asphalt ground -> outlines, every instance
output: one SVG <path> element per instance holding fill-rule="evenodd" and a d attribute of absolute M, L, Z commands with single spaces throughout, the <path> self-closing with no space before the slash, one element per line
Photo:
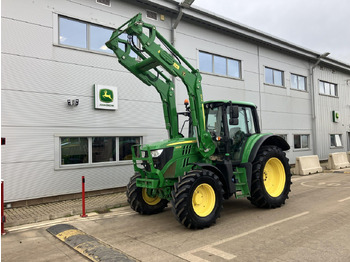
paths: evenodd
<path fill-rule="evenodd" d="M 348 173 L 324 173 L 307 176 L 294 176 L 290 198 L 283 207 L 269 210 L 256 208 L 246 199 L 231 199 L 224 202 L 224 208 L 216 224 L 208 229 L 200 230 L 188 230 L 176 221 L 169 206 L 160 214 L 149 216 L 142 216 L 134 212 L 128 207 L 117 208 L 108 213 L 102 214 L 91 213 L 86 219 L 78 216 L 8 228 L 9 233 L 2 237 L 2 261 L 89 261 L 87 257 L 47 231 L 52 226 L 63 224 L 68 224 L 87 235 L 108 246 L 131 261 L 264 261 L 350 261 L 350 170 L 342 170 Z"/>

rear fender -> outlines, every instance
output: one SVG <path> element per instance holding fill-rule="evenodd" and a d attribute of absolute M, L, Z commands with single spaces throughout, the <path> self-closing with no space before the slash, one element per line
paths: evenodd
<path fill-rule="evenodd" d="M 266 134 L 266 135 L 261 136 L 254 144 L 250 152 L 244 152 L 244 155 L 247 156 L 249 155 L 248 159 L 242 159 L 242 163 L 246 163 L 247 162 L 252 163 L 254 160 L 258 152 L 261 147 L 267 145 L 271 145 L 276 146 L 280 148 L 284 151 L 291 149 L 289 145 L 282 137 L 275 135 Z"/>

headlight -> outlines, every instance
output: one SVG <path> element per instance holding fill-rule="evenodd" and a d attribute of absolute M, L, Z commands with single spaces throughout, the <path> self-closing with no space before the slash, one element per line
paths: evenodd
<path fill-rule="evenodd" d="M 159 150 L 155 150 L 151 151 L 151 154 L 152 158 L 156 158 L 160 156 L 162 154 L 163 150 L 164 149 L 157 149 Z"/>

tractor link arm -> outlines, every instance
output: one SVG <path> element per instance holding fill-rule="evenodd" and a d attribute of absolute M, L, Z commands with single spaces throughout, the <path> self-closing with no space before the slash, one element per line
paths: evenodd
<path fill-rule="evenodd" d="M 178 132 L 178 121 L 175 97 L 175 85 L 159 68 L 165 69 L 169 74 L 180 78 L 186 87 L 189 98 L 191 116 L 193 125 L 196 131 L 197 144 L 200 152 L 204 158 L 208 158 L 215 152 L 215 146 L 211 138 L 210 133 L 206 131 L 205 116 L 201 83 L 201 76 L 199 72 L 157 31 L 155 26 L 142 22 L 142 14 L 138 14 L 113 32 L 110 40 L 106 43 L 107 47 L 114 51 L 120 63 L 143 82 L 149 86 L 154 86 L 160 95 L 163 105 L 164 117 L 167 129 L 169 133 L 169 138 L 177 138 L 182 136 Z M 134 47 L 130 41 L 124 40 L 121 36 L 126 33 L 131 37 L 137 36 L 141 49 Z M 130 55 L 131 51 L 137 54 L 138 59 Z M 148 35 L 143 32 L 148 30 Z M 177 56 L 176 61 L 173 56 Z M 182 65 L 187 65 L 187 69 Z M 167 51 L 162 48 L 163 45 Z"/>

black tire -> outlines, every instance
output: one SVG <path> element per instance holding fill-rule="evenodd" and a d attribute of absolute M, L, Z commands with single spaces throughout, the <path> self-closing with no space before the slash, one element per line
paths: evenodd
<path fill-rule="evenodd" d="M 169 201 L 165 199 L 155 198 L 150 197 L 147 195 L 146 197 L 148 197 L 148 202 L 143 194 L 147 194 L 147 190 L 136 186 L 136 179 L 141 177 L 142 176 L 138 173 L 134 173 L 136 174 L 130 178 L 130 182 L 128 183 L 127 188 L 126 194 L 127 196 L 127 200 L 130 205 L 131 208 L 137 212 L 141 214 L 149 215 L 158 213 L 162 212 L 167 205 Z"/>
<path fill-rule="evenodd" d="M 174 189 L 172 192 L 172 210 L 177 220 L 187 228 L 196 229 L 200 229 L 208 227 L 215 223 L 217 218 L 220 217 L 220 213 L 222 209 L 223 195 L 223 186 L 217 175 L 210 171 L 206 170 L 194 170 L 189 172 L 185 175 L 179 178 L 178 182 L 174 185 Z M 209 198 L 209 201 L 205 201 Z"/>
<path fill-rule="evenodd" d="M 288 199 L 288 195 L 290 191 L 291 179 L 290 167 L 285 153 L 279 147 L 273 146 L 262 146 L 259 150 L 253 164 L 253 169 L 251 191 L 251 196 L 249 199 L 252 204 L 260 208 L 274 208 L 281 207 L 281 205 L 285 204 L 285 200 Z M 274 182 L 270 182 L 273 177 L 275 178 Z"/>

